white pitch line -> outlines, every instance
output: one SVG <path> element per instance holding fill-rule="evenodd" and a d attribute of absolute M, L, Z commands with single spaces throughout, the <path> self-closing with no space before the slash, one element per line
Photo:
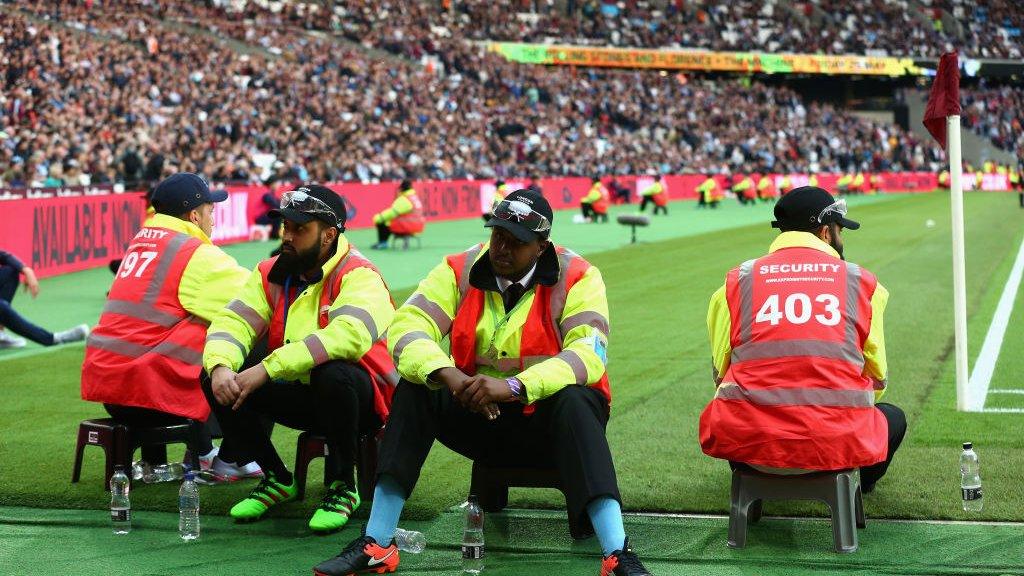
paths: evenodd
<path fill-rule="evenodd" d="M 1023 239 L 1015 262 L 1005 285 L 976 363 L 968 381 L 968 411 L 983 411 L 988 390 L 1012 311 L 1014 302 L 1024 271 L 1024 241 Z"/>
<path fill-rule="evenodd" d="M 1024 389 L 989 389 L 987 394 L 1024 394 Z"/>
<path fill-rule="evenodd" d="M 993 407 L 991 408 L 984 408 L 979 412 L 990 413 L 1024 413 L 1024 408 L 1009 408 Z"/>

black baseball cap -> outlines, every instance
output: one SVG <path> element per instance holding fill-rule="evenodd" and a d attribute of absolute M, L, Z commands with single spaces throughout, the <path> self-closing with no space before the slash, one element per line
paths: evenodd
<path fill-rule="evenodd" d="M 299 224 L 304 224 L 317 219 L 344 231 L 347 213 L 347 209 L 343 200 L 338 194 L 329 188 L 316 184 L 306 184 L 284 193 L 280 202 L 280 208 L 269 211 L 268 215 L 275 218 L 280 217 Z"/>
<path fill-rule="evenodd" d="M 814 230 L 823 224 L 836 223 L 844 228 L 855 230 L 860 227 L 860 223 L 845 218 L 847 208 L 844 200 L 837 200 L 825 190 L 819 187 L 809 186 L 804 186 L 792 190 L 784 195 L 776 204 L 774 210 L 775 220 L 771 224 L 773 228 L 783 228 L 792 230 L 807 231 Z"/>
<path fill-rule="evenodd" d="M 221 202 L 228 198 L 228 193 L 223 190 L 211 191 L 208 184 L 202 177 L 195 173 L 181 172 L 173 175 L 160 182 L 153 191 L 151 198 L 151 203 L 157 213 L 173 215 L 179 215 L 194 209 L 203 204 Z"/>
<path fill-rule="evenodd" d="M 500 227 L 509 231 L 519 240 L 523 242 L 530 242 L 537 239 L 545 239 L 549 236 L 553 217 L 553 213 L 549 203 L 543 196 L 530 189 L 523 189 L 511 193 L 495 207 L 492 216 L 484 227 Z"/>

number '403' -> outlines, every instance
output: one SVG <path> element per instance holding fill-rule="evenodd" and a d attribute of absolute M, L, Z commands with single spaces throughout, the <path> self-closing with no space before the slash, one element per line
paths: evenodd
<path fill-rule="evenodd" d="M 836 295 L 824 293 L 815 297 L 813 305 L 809 295 L 802 293 L 793 293 L 786 297 L 780 309 L 780 298 L 779 294 L 773 294 L 768 297 L 757 313 L 755 319 L 756 323 L 768 322 L 772 325 L 778 325 L 784 317 L 787 323 L 798 325 L 804 324 L 813 319 L 824 326 L 835 326 L 841 322 L 841 314 L 839 308 L 839 299 Z"/>

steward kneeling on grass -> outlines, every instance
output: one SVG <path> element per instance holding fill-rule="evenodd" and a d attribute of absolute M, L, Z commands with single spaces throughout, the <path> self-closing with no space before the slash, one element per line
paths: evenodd
<path fill-rule="evenodd" d="M 349 244 L 344 234 L 345 208 L 340 196 L 320 185 L 307 185 L 283 194 L 280 207 L 272 216 L 284 219 L 281 255 L 261 262 L 236 300 L 231 301 L 211 323 L 203 356 L 203 389 L 226 434 L 245 446 L 262 468 L 266 476 L 248 497 L 231 508 L 230 516 L 243 521 L 259 519 L 272 506 L 296 498 L 298 488 L 260 422 L 263 417 L 293 428 L 312 431 L 326 436 L 325 477 L 328 489 L 308 525 L 316 532 L 340 529 L 360 503 L 353 472 L 359 433 L 376 431 L 385 421 L 397 376 L 383 336 L 395 313 L 387 288 L 377 269 Z M 270 352 L 264 357 L 252 353 L 255 344 L 265 338 Z"/>
<path fill-rule="evenodd" d="M 604 551 L 601 575 L 640 576 L 649 574 L 627 543 L 622 522 L 619 493 L 605 430 L 609 412 L 610 392 L 605 368 L 608 327 L 605 287 L 599 271 L 577 255 L 548 241 L 553 210 L 542 196 L 529 190 L 513 192 L 493 210 L 490 241 L 448 257 L 432 271 L 398 312 L 388 338 L 402 379 L 395 393 L 391 419 L 382 441 L 374 500 L 365 535 L 349 543 L 339 555 L 316 566 L 313 572 L 322 576 L 391 572 L 400 563 L 393 536 L 402 510 L 419 477 L 420 470 L 435 440 L 467 457 L 493 465 L 558 468 L 571 516 L 589 517 Z M 447 335 L 451 340 L 451 357 L 440 345 Z"/>
<path fill-rule="evenodd" d="M 701 415 L 699 434 L 704 453 L 771 473 L 787 474 L 860 468 L 863 493 L 871 492 L 888 467 L 906 431 L 905 413 L 891 404 L 876 403 L 886 389 L 886 362 L 883 333 L 883 313 L 889 294 L 870 272 L 843 259 L 842 229 L 858 229 L 861 225 L 846 218 L 846 200 L 837 201 L 822 188 L 807 186 L 790 191 L 775 205 L 773 226 L 782 230 L 765 257 L 745 262 L 727 274 L 725 285 L 712 295 L 708 316 L 717 394 Z"/>

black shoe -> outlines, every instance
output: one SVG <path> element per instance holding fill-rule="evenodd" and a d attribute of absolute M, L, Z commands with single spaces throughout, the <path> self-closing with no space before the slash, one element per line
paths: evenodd
<path fill-rule="evenodd" d="M 644 566 L 637 555 L 630 549 L 627 537 L 623 545 L 623 549 L 614 552 L 603 558 L 600 576 L 653 576 Z"/>
<path fill-rule="evenodd" d="M 363 536 L 353 541 L 334 558 L 322 562 L 313 568 L 314 576 L 353 576 L 359 574 L 381 574 L 394 572 L 399 564 L 399 550 L 393 542 L 388 546 L 383 547 L 378 544 L 375 539 L 369 536 Z"/>

